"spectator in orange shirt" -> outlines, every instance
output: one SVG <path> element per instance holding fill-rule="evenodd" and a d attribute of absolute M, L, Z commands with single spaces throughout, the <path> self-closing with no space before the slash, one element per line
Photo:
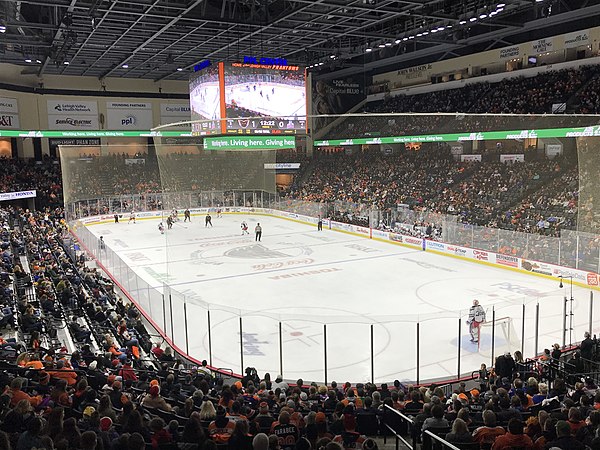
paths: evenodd
<path fill-rule="evenodd" d="M 59 360 L 56 366 L 56 370 L 50 372 L 51 376 L 55 378 L 65 380 L 68 386 L 74 386 L 77 382 L 77 373 L 71 369 L 65 366 L 65 362 L 63 360 Z"/>
<path fill-rule="evenodd" d="M 493 411 L 488 409 L 483 412 L 483 426 L 476 429 L 473 433 L 473 439 L 480 444 L 485 444 L 489 445 L 493 444 L 497 437 L 502 435 L 507 432 L 501 427 L 496 425 L 496 413 Z"/>
<path fill-rule="evenodd" d="M 227 444 L 235 428 L 235 421 L 231 420 L 226 414 L 226 410 L 221 405 L 217 409 L 217 415 L 215 419 L 209 424 L 208 429 L 209 435 L 213 441 L 214 441 L 218 444 Z"/>
<path fill-rule="evenodd" d="M 492 450 L 510 450 L 515 447 L 519 447 L 525 449 L 533 449 L 534 445 L 530 437 L 524 434 L 524 429 L 523 422 L 515 418 L 511 418 L 508 424 L 508 433 L 497 437 L 492 447 Z"/>
<path fill-rule="evenodd" d="M 10 404 L 13 408 L 21 400 L 27 400 L 33 407 L 37 407 L 41 400 L 40 396 L 33 397 L 29 395 L 21 390 L 23 383 L 23 379 L 19 377 L 13 379 L 9 387 L 6 388 L 3 395 L 8 395 L 11 399 Z"/>

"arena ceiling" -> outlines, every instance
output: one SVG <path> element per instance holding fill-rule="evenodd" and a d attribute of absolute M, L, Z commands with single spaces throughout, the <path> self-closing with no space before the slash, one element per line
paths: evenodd
<path fill-rule="evenodd" d="M 349 73 L 367 70 L 373 73 L 498 47 L 594 25 L 600 17 L 600 0 L 281 0 L 0 0 L 0 61 L 26 66 L 23 73 L 154 79 L 187 79 L 193 66 L 204 60 L 238 60 L 245 55 L 287 58 L 290 63 L 314 66 L 313 70 L 324 74 L 334 71 Z"/>

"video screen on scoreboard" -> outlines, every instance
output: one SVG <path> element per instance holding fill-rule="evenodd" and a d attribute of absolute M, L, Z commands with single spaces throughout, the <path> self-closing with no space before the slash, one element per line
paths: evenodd
<path fill-rule="evenodd" d="M 224 81 L 226 116 L 226 132 L 240 134 L 295 134 L 306 130 L 306 99 L 305 72 L 303 68 L 298 66 L 290 66 L 237 63 L 224 64 Z"/>
<path fill-rule="evenodd" d="M 199 121 L 192 123 L 192 133 L 200 135 L 216 134 L 221 132 L 220 126 L 221 112 L 219 74 L 219 68 L 216 64 L 193 74 L 190 79 L 189 86 L 190 97 L 191 117 L 192 121 Z"/>

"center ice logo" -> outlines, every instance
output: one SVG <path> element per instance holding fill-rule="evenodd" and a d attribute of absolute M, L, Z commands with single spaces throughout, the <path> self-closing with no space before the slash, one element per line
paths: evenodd
<path fill-rule="evenodd" d="M 235 258 L 254 259 L 288 258 L 294 256 L 292 255 L 286 254 L 275 250 L 271 250 L 261 245 L 252 245 L 243 247 L 235 248 L 226 252 L 225 252 L 224 256 Z"/>

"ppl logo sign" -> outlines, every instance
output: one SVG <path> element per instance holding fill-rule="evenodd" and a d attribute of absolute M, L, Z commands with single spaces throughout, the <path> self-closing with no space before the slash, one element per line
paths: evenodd
<path fill-rule="evenodd" d="M 597 286 L 598 284 L 598 275 L 597 275 L 594 273 L 588 273 L 587 276 L 587 284 L 591 286 Z"/>
<path fill-rule="evenodd" d="M 489 260 L 487 252 L 479 250 L 473 250 L 473 254 L 475 258 L 481 261 L 487 261 Z"/>
<path fill-rule="evenodd" d="M 130 126 L 135 124 L 136 122 L 136 118 L 133 116 L 129 116 L 124 118 L 121 120 L 121 125 L 126 126 Z"/>

